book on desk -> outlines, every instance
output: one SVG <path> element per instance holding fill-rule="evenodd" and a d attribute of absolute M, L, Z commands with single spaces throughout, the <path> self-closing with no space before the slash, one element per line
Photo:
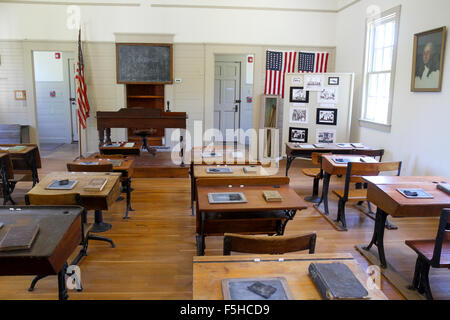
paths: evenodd
<path fill-rule="evenodd" d="M 95 179 L 91 179 L 87 185 L 85 185 L 83 189 L 86 191 L 95 192 L 99 192 L 103 190 L 108 180 L 104 178 L 93 178 Z"/>
<path fill-rule="evenodd" d="M 12 226 L 0 241 L 0 251 L 6 251 L 21 250 L 30 249 L 39 231 L 39 224 L 31 224 L 33 225 L 19 226 Z"/>
<path fill-rule="evenodd" d="M 367 290 L 363 286 L 355 276 L 348 266 L 342 263 L 311 263 L 308 270 L 310 276 L 322 297 L 327 300 L 358 299 L 367 299 L 369 294 Z"/>

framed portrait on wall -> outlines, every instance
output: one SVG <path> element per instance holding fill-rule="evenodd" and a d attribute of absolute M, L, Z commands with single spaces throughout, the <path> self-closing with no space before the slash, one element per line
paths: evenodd
<path fill-rule="evenodd" d="M 411 91 L 416 92 L 440 92 L 442 87 L 442 77 L 443 71 L 446 36 L 446 26 L 443 27 L 416 34 L 414 36 L 413 59 L 411 82 Z"/>
<path fill-rule="evenodd" d="M 290 110 L 290 123 L 304 124 L 308 123 L 308 109 L 303 107 L 299 107 L 293 106 Z"/>
<path fill-rule="evenodd" d="M 289 130 L 289 142 L 305 143 L 308 142 L 308 129 L 306 128 L 300 128 L 290 127 Z"/>

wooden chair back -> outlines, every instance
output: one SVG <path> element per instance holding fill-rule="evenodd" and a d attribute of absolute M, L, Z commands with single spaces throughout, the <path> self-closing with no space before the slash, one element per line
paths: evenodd
<path fill-rule="evenodd" d="M 398 176 L 400 176 L 402 161 L 395 162 L 383 162 L 375 163 L 353 162 L 348 162 L 345 181 L 344 200 L 346 200 L 349 192 L 351 183 L 364 183 L 363 176 L 377 176 L 381 172 L 396 171 Z"/>
<path fill-rule="evenodd" d="M 93 165 L 86 165 L 75 163 L 67 163 L 67 170 L 70 172 L 111 172 L 113 167 L 112 163 Z"/>
<path fill-rule="evenodd" d="M 224 236 L 223 255 L 230 255 L 232 251 L 243 253 L 266 254 L 281 254 L 298 251 L 309 250 L 310 255 L 315 252 L 316 234 L 312 233 L 303 235 L 277 236 L 258 236 L 234 234 L 226 233 Z"/>
<path fill-rule="evenodd" d="M 57 194 L 29 194 L 25 195 L 25 203 L 28 205 L 81 205 L 81 199 L 79 193 L 61 193 Z"/>
<path fill-rule="evenodd" d="M 384 149 L 367 149 L 369 150 L 363 149 L 354 149 L 356 150 L 352 150 L 352 154 L 357 155 L 363 155 L 373 157 L 375 158 L 378 157 L 380 158 L 377 160 L 381 161 L 384 154 Z"/>
<path fill-rule="evenodd" d="M 450 208 L 446 208 L 442 210 L 436 238 L 435 241 L 435 246 L 433 252 L 433 256 L 431 262 L 431 266 L 436 268 L 440 267 L 440 263 L 442 251 L 443 244 L 450 241 Z M 448 252 L 445 253 L 448 254 Z"/>

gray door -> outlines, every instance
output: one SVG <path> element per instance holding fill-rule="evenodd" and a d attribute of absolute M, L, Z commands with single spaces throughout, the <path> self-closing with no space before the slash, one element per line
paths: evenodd
<path fill-rule="evenodd" d="M 214 116 L 214 122 L 215 128 L 219 129 L 222 133 L 224 141 L 226 141 L 226 130 L 231 129 L 236 130 L 239 126 L 240 90 L 240 62 L 215 62 L 215 93 Z M 235 137 L 232 141 L 236 140 Z"/>

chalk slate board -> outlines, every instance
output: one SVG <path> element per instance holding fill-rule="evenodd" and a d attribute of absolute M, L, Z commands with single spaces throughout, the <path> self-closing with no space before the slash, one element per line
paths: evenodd
<path fill-rule="evenodd" d="M 117 73 L 117 83 L 141 84 L 147 84 L 151 83 L 155 84 L 172 83 L 172 44 L 161 44 L 121 43 L 116 45 Z"/>

